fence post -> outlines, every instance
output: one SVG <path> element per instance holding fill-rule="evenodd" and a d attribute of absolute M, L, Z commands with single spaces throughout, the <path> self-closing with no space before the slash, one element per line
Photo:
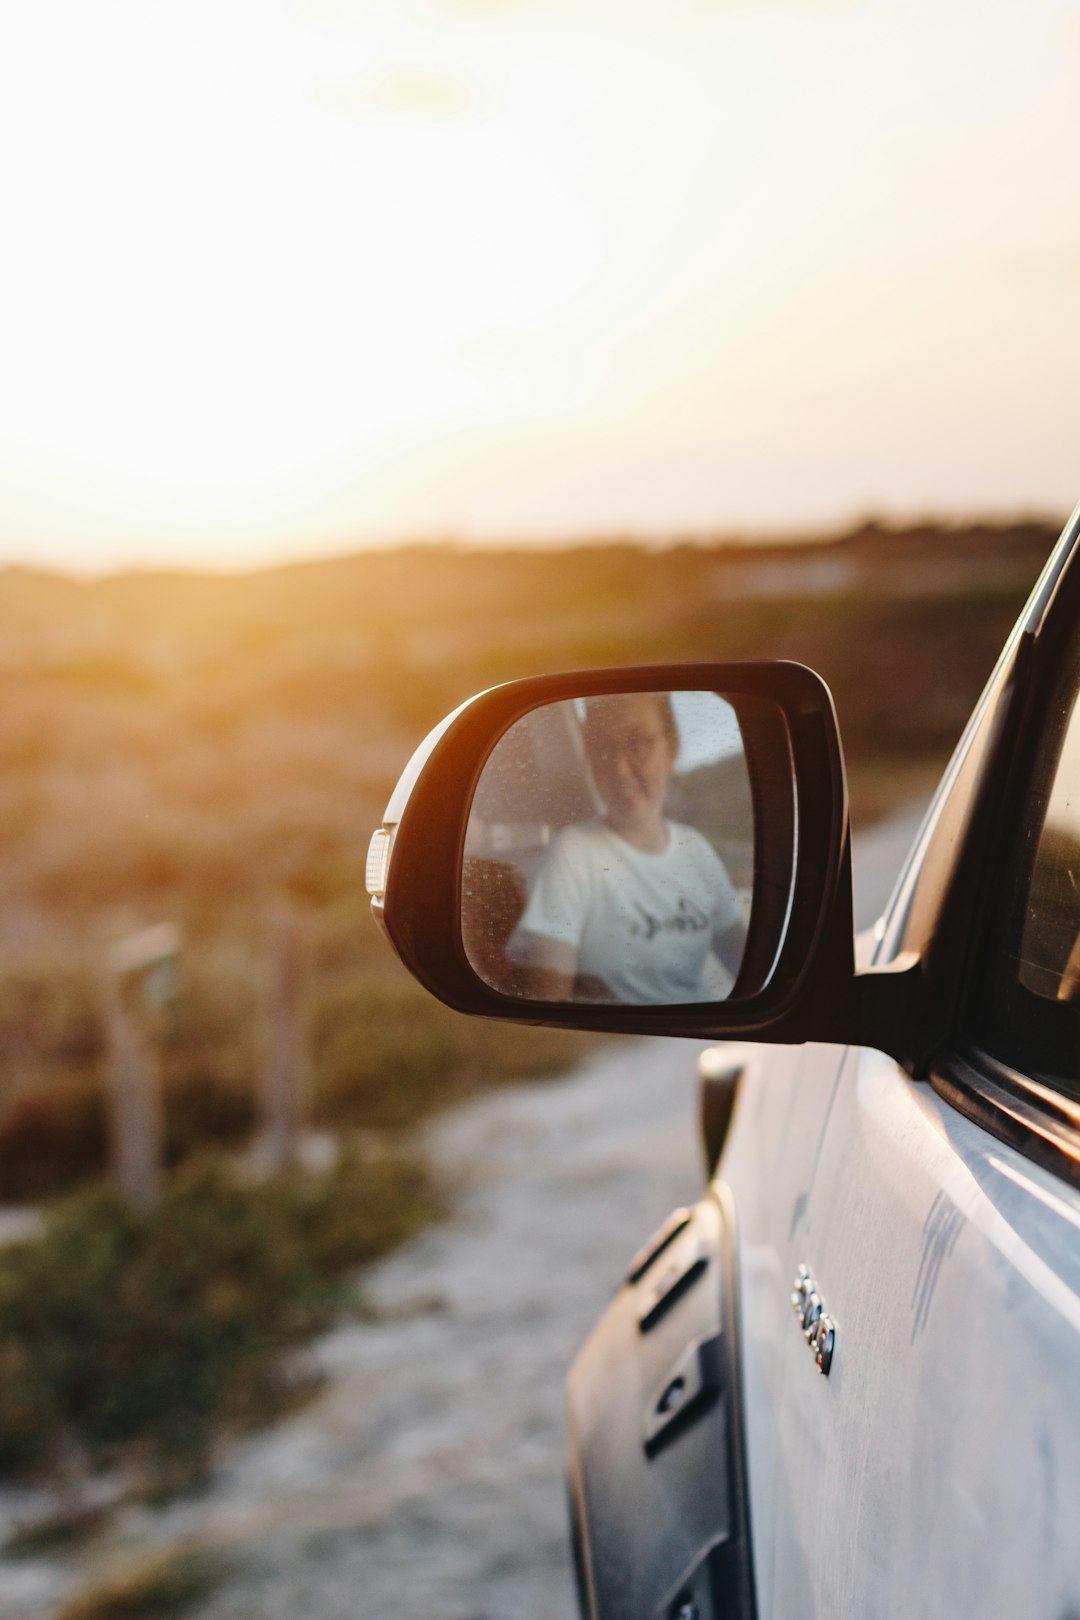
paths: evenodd
<path fill-rule="evenodd" d="M 303 1000 L 307 976 L 307 955 L 301 926 L 294 910 L 282 901 L 273 907 L 267 918 L 267 951 L 264 979 L 264 1006 L 263 1029 L 264 1053 L 261 1094 L 260 1160 L 271 1172 L 291 1165 L 296 1159 L 307 1068 L 303 1013 Z"/>
<path fill-rule="evenodd" d="M 109 1051 L 109 1087 L 113 1171 L 124 1193 L 137 1208 L 148 1209 L 157 1202 L 161 1191 L 164 1136 L 160 1060 L 156 1047 L 160 1037 L 160 1013 L 174 992 L 180 936 L 175 925 L 164 923 L 121 937 L 105 950 L 101 970 L 101 988 Z"/>

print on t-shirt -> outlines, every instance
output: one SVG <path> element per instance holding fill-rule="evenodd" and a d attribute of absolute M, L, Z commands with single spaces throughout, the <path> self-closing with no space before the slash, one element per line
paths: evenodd
<path fill-rule="evenodd" d="M 599 819 L 566 827 L 557 835 L 536 878 L 524 913 L 509 946 L 510 954 L 527 964 L 531 935 L 562 942 L 575 948 L 578 974 L 601 981 L 616 999 L 630 1003 L 661 1005 L 722 998 L 730 992 L 735 968 L 721 966 L 711 949 L 713 940 L 743 926 L 743 914 L 725 866 L 708 840 L 693 827 L 666 821 L 667 846 L 657 853 L 635 849 Z"/>

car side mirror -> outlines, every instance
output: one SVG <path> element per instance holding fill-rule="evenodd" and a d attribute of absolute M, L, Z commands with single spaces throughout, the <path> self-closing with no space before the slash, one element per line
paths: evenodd
<path fill-rule="evenodd" d="M 833 703 L 822 679 L 792 662 L 616 669 L 537 678 L 497 687 L 462 705 L 424 740 L 398 784 L 369 850 L 368 881 L 373 911 L 404 963 L 434 993 L 454 1008 L 487 1016 L 584 1028 L 776 1040 L 853 1039 L 864 1034 L 855 985 L 847 792 Z"/>

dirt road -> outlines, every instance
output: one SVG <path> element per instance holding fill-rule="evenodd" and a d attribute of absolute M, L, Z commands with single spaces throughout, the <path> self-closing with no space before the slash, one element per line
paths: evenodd
<path fill-rule="evenodd" d="M 54 1616 L 60 1598 L 121 1557 L 193 1542 L 225 1553 L 227 1578 L 196 1612 L 206 1620 L 553 1620 L 572 1620 L 575 1610 L 567 1554 L 562 1469 L 562 1381 L 567 1365 L 636 1247 L 672 1206 L 698 1196 L 703 1180 L 694 1122 L 696 1042 L 664 1039 L 607 1044 L 573 1077 L 493 1094 L 443 1118 L 429 1135 L 430 1152 L 454 1191 L 451 1219 L 378 1267 L 366 1285 L 379 1319 L 337 1327 L 314 1350 L 327 1382 L 316 1400 L 288 1421 L 232 1450 L 204 1495 L 156 1511 L 125 1509 L 102 1542 L 73 1563 L 43 1560 L 0 1569 L 0 1610 L 21 1620 Z M 860 922 L 877 913 L 918 818 L 911 812 L 869 835 L 857 848 Z"/>

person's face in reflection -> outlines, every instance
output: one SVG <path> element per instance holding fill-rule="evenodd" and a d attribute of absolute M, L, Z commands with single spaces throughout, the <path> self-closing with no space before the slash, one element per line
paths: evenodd
<path fill-rule="evenodd" d="M 607 825 L 638 849 L 660 851 L 666 846 L 667 835 L 662 813 L 667 783 L 677 755 L 678 741 L 669 699 L 654 694 L 640 693 L 618 695 L 591 700 L 587 705 L 585 728 L 586 749 L 596 785 L 605 805 Z"/>

